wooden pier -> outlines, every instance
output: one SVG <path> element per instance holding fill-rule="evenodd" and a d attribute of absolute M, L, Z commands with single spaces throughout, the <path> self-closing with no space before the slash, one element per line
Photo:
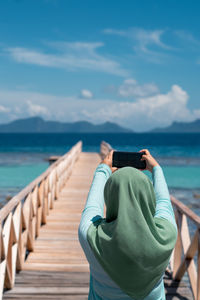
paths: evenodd
<path fill-rule="evenodd" d="M 96 153 L 82 153 L 82 143 L 79 142 L 66 154 L 51 165 L 48 170 L 12 199 L 5 207 L 0 210 L 1 230 L 0 259 L 0 271 L 1 299 L 25 299 L 30 300 L 34 299 L 77 300 L 83 300 L 88 298 L 89 284 L 89 266 L 78 241 L 77 233 L 81 215 L 92 180 L 95 169 L 100 162 L 100 155 Z M 197 250 L 199 256 L 199 230 L 200 218 L 176 199 L 172 198 L 178 225 L 179 233 L 176 246 L 169 266 L 166 271 L 164 279 L 166 298 L 175 300 L 180 299 L 200 299 L 199 290 L 199 270 L 194 264 L 194 256 Z M 195 219 L 197 230 L 191 242 L 187 225 L 187 217 Z M 102 143 L 100 153 L 102 158 L 110 148 L 108 144 Z"/>

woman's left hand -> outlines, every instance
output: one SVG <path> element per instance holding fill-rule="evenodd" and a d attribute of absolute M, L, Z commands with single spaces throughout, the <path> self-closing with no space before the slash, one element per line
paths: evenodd
<path fill-rule="evenodd" d="M 110 168 L 112 172 L 112 173 L 116 171 L 118 168 L 114 167 L 112 167 L 112 159 L 114 150 L 111 150 L 107 155 L 102 161 L 101 163 L 107 164 Z"/>

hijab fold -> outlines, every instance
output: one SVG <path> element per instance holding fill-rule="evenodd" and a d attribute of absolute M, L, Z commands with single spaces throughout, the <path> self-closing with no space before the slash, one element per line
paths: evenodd
<path fill-rule="evenodd" d="M 154 189 L 152 184 L 148 177 L 142 172 L 132 167 L 124 167 L 113 173 L 106 182 L 104 190 L 104 197 L 106 208 L 106 218 L 98 220 L 90 225 L 87 234 L 87 238 L 91 248 L 95 256 L 105 271 L 120 288 L 133 299 L 142 299 L 148 295 L 164 273 L 176 242 L 177 236 L 177 232 L 175 226 L 166 219 L 154 217 L 156 205 L 156 201 Z"/>

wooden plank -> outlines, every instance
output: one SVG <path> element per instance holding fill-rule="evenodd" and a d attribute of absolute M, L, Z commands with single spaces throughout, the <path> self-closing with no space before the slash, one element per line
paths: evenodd
<path fill-rule="evenodd" d="M 57 295 L 55 294 L 64 295 L 83 295 L 83 294 L 87 295 L 89 290 L 89 288 L 87 287 L 78 287 L 80 288 L 74 287 L 63 287 L 61 290 L 60 287 L 48 287 L 48 289 L 44 289 L 44 287 L 35 287 L 37 288 L 31 287 L 17 287 L 19 286 L 15 287 L 15 290 L 12 290 L 8 292 L 8 295 L 16 293 L 23 294 L 38 294 L 43 295 L 41 294 L 50 295 Z"/>
<path fill-rule="evenodd" d="M 26 294 L 22 294 L 12 295 L 12 294 L 5 298 L 5 299 L 9 299 L 22 300 L 20 299 L 28 300 L 26 299 L 31 300 L 37 299 L 41 300 L 45 299 L 50 300 L 72 300 L 72 295 L 54 295 L 48 295 L 40 294 L 36 295 Z M 88 298 L 88 296 L 86 295 L 73 295 L 73 300 L 87 300 Z"/>
<path fill-rule="evenodd" d="M 49 271 L 74 272 L 84 272 L 89 271 L 89 267 L 87 263 L 83 264 L 77 263 L 79 264 L 69 264 L 61 262 L 56 264 L 49 263 L 45 263 L 45 262 L 43 263 L 25 263 L 23 269 L 26 270 L 45 270 Z"/>

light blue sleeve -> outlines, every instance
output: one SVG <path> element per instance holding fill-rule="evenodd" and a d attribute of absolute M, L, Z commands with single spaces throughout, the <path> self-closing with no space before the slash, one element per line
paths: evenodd
<path fill-rule="evenodd" d="M 153 182 L 156 198 L 156 211 L 154 217 L 159 217 L 164 218 L 168 220 L 173 224 L 174 224 L 177 230 L 177 223 L 176 225 L 175 217 L 168 189 L 163 172 L 161 167 L 156 165 L 153 169 L 152 174 Z"/>
<path fill-rule="evenodd" d="M 110 168 L 107 164 L 103 164 L 99 164 L 95 171 L 93 179 L 88 195 L 86 203 L 84 209 L 82 213 L 81 220 L 79 226 L 78 232 L 80 241 L 81 240 L 86 240 L 87 238 L 87 231 L 92 222 L 92 221 L 96 221 L 97 219 L 105 217 L 104 216 L 104 187 L 107 180 L 110 176 L 112 172 Z"/>

